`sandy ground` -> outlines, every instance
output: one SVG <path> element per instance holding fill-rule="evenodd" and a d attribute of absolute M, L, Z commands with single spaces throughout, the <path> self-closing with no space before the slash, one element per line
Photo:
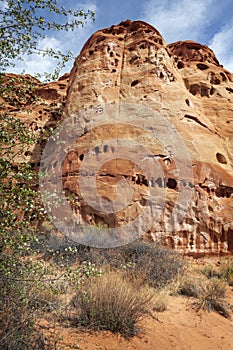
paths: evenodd
<path fill-rule="evenodd" d="M 130 350 L 134 349 L 141 350 L 233 350 L 233 320 L 229 320 L 214 312 L 209 313 L 206 311 L 197 311 L 194 306 L 192 299 L 182 296 L 170 296 L 168 300 L 168 309 L 161 313 L 156 313 L 154 318 L 149 316 L 140 321 L 141 333 L 129 340 L 127 340 L 116 334 L 104 331 L 98 332 L 82 332 L 74 328 L 68 328 L 57 326 L 54 328 L 48 323 L 44 325 L 47 335 L 56 340 L 55 349 L 60 350 L 76 349 L 83 350 Z M 229 294 L 229 301 L 233 303 L 233 288 L 231 287 Z"/>

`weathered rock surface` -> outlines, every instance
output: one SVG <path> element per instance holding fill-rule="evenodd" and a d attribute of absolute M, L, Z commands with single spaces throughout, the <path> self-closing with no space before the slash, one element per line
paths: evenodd
<path fill-rule="evenodd" d="M 98 31 L 86 42 L 71 71 L 66 107 L 66 116 L 74 115 L 82 108 L 90 107 L 101 115 L 106 104 L 129 104 L 148 106 L 168 119 L 179 133 L 184 141 L 192 162 L 193 177 L 184 181 L 176 173 L 177 165 L 172 156 L 176 152 L 173 144 L 169 150 L 168 144 L 159 145 L 148 136 L 132 127 L 115 127 L 103 126 L 90 131 L 89 121 L 80 117 L 80 121 L 87 132 L 81 137 L 67 157 L 63 172 L 65 190 L 80 195 L 78 184 L 78 171 L 88 150 L 93 149 L 97 159 L 92 166 L 97 167 L 99 156 L 112 151 L 107 145 L 95 148 L 98 142 L 118 137 L 135 138 L 143 141 L 157 160 L 163 170 L 164 178 L 155 176 L 153 185 L 148 178 L 134 163 L 121 159 L 115 159 L 116 155 L 112 153 L 112 159 L 99 169 L 97 180 L 97 186 L 100 196 L 107 198 L 110 202 L 115 200 L 117 196 L 116 185 L 119 180 L 127 179 L 134 188 L 134 195 L 131 203 L 126 209 L 110 214 L 95 210 L 81 199 L 77 213 L 81 220 L 94 224 L 113 226 L 125 224 L 137 216 L 147 203 L 147 191 L 150 186 L 166 190 L 166 203 L 163 209 L 163 213 L 153 224 L 147 235 L 154 239 L 160 239 L 178 250 L 193 254 L 233 252 L 233 136 L 233 75 L 222 67 L 212 51 L 207 47 L 192 41 L 177 42 L 167 46 L 158 31 L 148 24 L 140 21 L 125 21 L 116 26 Z M 170 220 L 182 185 L 192 192 L 190 206 L 179 210 L 184 211 L 182 221 L 172 226 Z M 176 159 L 182 161 L 182 155 L 175 154 Z M 148 128 L 144 119 L 144 131 Z"/>
<path fill-rule="evenodd" d="M 30 75 L 2 74 L 1 77 L 3 80 L 1 84 L 0 109 L 2 114 L 6 113 L 11 116 L 16 117 L 26 124 L 28 128 L 32 130 L 39 135 L 43 128 L 47 130 L 49 135 L 49 128 L 54 129 L 62 116 L 66 100 L 66 96 L 69 74 L 67 73 L 56 82 L 46 83 L 42 83 Z M 27 162 L 34 163 L 37 169 L 39 168 L 43 145 L 36 144 L 38 145 L 32 145 L 30 150 L 25 151 L 25 154 L 19 153 L 21 154 L 14 159 L 17 162 Z"/>
<path fill-rule="evenodd" d="M 178 42 L 167 45 L 157 30 L 145 22 L 128 20 L 117 25 L 96 32 L 86 43 L 77 59 L 69 76 L 62 77 L 58 82 L 42 85 L 36 82 L 35 94 L 39 97 L 38 101 L 25 103 L 20 110 L 9 103 L 10 111 L 35 128 L 54 126 L 60 118 L 65 105 L 65 117 L 76 116 L 77 126 L 82 132 L 79 138 L 65 158 L 63 169 L 63 187 L 68 195 L 74 195 L 73 209 L 78 222 L 110 227 L 122 227 L 142 214 L 150 224 L 146 234 L 149 239 L 158 240 L 187 254 L 198 255 L 212 253 L 216 254 L 233 253 L 233 80 L 233 75 L 222 67 L 212 51 L 207 47 L 195 42 L 189 41 Z M 143 144 L 148 151 L 148 162 L 144 172 L 141 168 L 141 149 L 131 150 L 130 142 L 123 145 L 126 151 L 119 155 L 112 145 L 110 139 L 116 139 L 120 142 L 122 138 Z M 90 177 L 98 169 L 96 179 L 99 209 L 90 205 L 82 194 L 90 194 L 88 199 L 97 194 L 93 191 L 92 182 L 84 182 L 80 191 L 80 178 Z M 128 203 L 127 186 L 123 197 L 117 185 L 121 180 L 127 180 L 133 188 L 132 200 Z M 28 155 L 20 161 L 29 160 L 38 165 L 42 148 L 38 146 Z M 103 117 L 109 109 L 119 109 L 119 113 L 116 117 L 118 124 L 107 118 L 104 126 Z M 125 126 L 123 110 L 129 114 L 130 107 L 133 115 L 131 125 Z M 153 203 L 163 211 L 154 218 L 152 211 Z M 54 159 L 50 166 L 55 170 L 59 165 L 59 159 Z M 106 211 L 106 202 L 115 209 L 112 213 Z M 164 136 L 162 141 L 156 138 L 156 133 Z M 134 156 L 138 162 L 129 161 Z M 156 168 L 152 166 L 151 159 L 155 162 Z M 85 161 L 88 166 L 81 170 Z M 178 137 L 173 133 L 175 129 L 178 133 Z M 187 154 L 191 161 L 186 162 Z M 85 108 L 85 113 L 80 113 Z"/>

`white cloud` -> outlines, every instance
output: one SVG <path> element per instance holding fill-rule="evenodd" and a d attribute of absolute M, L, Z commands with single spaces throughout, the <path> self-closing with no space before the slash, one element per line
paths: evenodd
<path fill-rule="evenodd" d="M 233 23 L 226 26 L 225 26 L 218 32 L 214 35 L 209 44 L 210 48 L 214 51 L 216 55 L 219 60 L 227 70 L 233 72 Z"/>
<path fill-rule="evenodd" d="M 24 60 L 19 60 L 15 61 L 15 67 L 9 70 L 13 73 L 21 73 L 25 70 L 25 73 L 33 74 L 37 73 L 42 74 L 45 72 L 51 72 L 54 68 L 55 62 L 49 58 L 37 54 L 33 54 L 31 55 L 25 55 L 21 58 Z M 62 44 L 60 41 L 53 37 L 46 37 L 38 41 L 38 49 L 42 50 L 46 50 L 46 48 L 51 48 L 56 51 L 62 49 Z"/>
<path fill-rule="evenodd" d="M 233 22 L 218 30 L 219 20 L 219 12 L 221 8 L 221 4 L 216 2 L 216 0 L 178 0 L 174 1 L 168 0 L 148 0 L 144 6 L 144 20 L 155 26 L 155 28 L 159 30 L 161 34 L 168 43 L 181 40 L 194 40 L 203 43 L 205 36 L 209 36 L 209 45 L 213 50 L 221 63 L 228 70 L 233 71 Z M 208 27 L 212 29 L 215 28 L 216 33 L 208 33 Z"/>
<path fill-rule="evenodd" d="M 53 36 L 48 36 L 38 41 L 38 48 L 42 50 L 46 50 L 46 48 L 51 48 L 55 51 L 61 50 L 64 53 L 69 50 L 73 51 L 75 56 L 78 54 L 85 42 L 93 32 L 94 24 L 88 20 L 84 27 L 80 27 L 74 31 L 68 31 L 70 32 L 62 31 L 53 33 Z M 9 69 L 10 72 L 15 73 L 20 73 L 24 72 L 28 74 L 34 75 L 36 73 L 42 74 L 46 72 L 51 73 L 54 71 L 57 65 L 57 61 L 47 56 L 43 57 L 41 55 L 33 54 L 31 55 L 23 55 L 23 60 L 19 60 L 15 61 L 15 67 Z M 96 11 L 96 7 L 95 3 L 84 3 L 86 4 L 79 3 L 78 8 L 80 9 L 82 8 L 85 12 L 88 9 L 95 12 Z M 73 61 L 70 61 L 65 68 L 60 74 L 70 71 L 73 65 Z M 75 7 L 77 7 L 77 3 Z"/>
<path fill-rule="evenodd" d="M 168 43 L 180 40 L 199 40 L 202 34 L 204 29 L 210 20 L 210 17 L 214 15 L 214 10 L 213 6 L 214 0 L 179 0 L 175 1 L 165 0 L 164 1 L 158 0 L 148 0 L 144 6 L 144 18 L 158 29 Z"/>

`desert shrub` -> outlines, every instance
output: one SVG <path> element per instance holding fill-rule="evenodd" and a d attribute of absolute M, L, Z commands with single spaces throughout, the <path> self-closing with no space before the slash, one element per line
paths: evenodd
<path fill-rule="evenodd" d="M 221 265 L 220 272 L 223 278 L 227 281 L 229 285 L 233 286 L 233 260 L 232 258 L 228 258 L 224 260 Z"/>
<path fill-rule="evenodd" d="M 182 258 L 173 250 L 154 244 L 141 241 L 137 241 L 132 244 L 125 247 L 124 250 L 124 254 L 126 258 L 126 262 L 130 261 L 134 266 L 135 264 L 134 273 L 144 275 L 146 283 L 156 288 L 160 288 L 163 287 L 172 281 L 181 271 L 184 265 Z"/>
<path fill-rule="evenodd" d="M 196 298 L 202 294 L 202 292 L 203 278 L 198 277 L 194 276 L 191 276 L 183 275 L 179 283 L 179 285 L 178 292 L 183 295 Z"/>
<path fill-rule="evenodd" d="M 222 261 L 218 270 L 211 266 L 205 266 L 201 271 L 208 279 L 215 278 L 223 279 L 227 281 L 229 285 L 233 285 L 233 259 L 231 258 L 227 258 Z"/>
<path fill-rule="evenodd" d="M 129 337 L 134 335 L 138 332 L 137 321 L 153 306 L 154 291 L 148 287 L 136 288 L 119 272 L 111 272 L 103 274 L 100 278 L 90 278 L 83 286 L 74 299 L 74 302 L 79 311 L 78 322 L 83 326 L 103 330 L 109 330 L 113 332 L 117 332 L 121 334 L 125 337 Z"/>
<path fill-rule="evenodd" d="M 226 285 L 223 281 L 216 278 L 213 278 L 209 280 L 203 285 L 202 286 L 202 290 L 198 297 L 198 305 L 199 309 L 202 309 L 210 311 L 215 311 L 227 318 L 230 318 L 230 308 L 225 299 L 226 295 Z"/>
<path fill-rule="evenodd" d="M 108 265 L 117 270 L 129 270 L 130 276 L 134 279 L 139 277 L 145 281 L 143 282 L 155 287 L 162 287 L 171 282 L 183 268 L 184 262 L 182 258 L 173 250 L 152 243 L 146 242 L 140 240 L 119 248 L 111 249 L 100 249 L 81 246 L 82 245 L 77 246 L 77 255 L 80 260 L 90 261 L 98 266 Z"/>
<path fill-rule="evenodd" d="M 36 270 L 32 271 L 30 266 L 28 266 L 14 257 L 10 257 L 4 256 L 4 260 L 2 260 L 3 256 L 1 256 L 0 263 L 0 349 L 9 350 L 25 350 L 38 349 L 42 350 L 47 348 L 42 334 L 34 328 L 34 310 L 31 306 L 30 303 L 33 297 L 33 293 L 34 285 L 37 281 Z M 30 279 L 33 274 L 35 277 L 35 281 Z"/>
<path fill-rule="evenodd" d="M 163 289 L 159 291 L 156 294 L 153 304 L 153 311 L 162 312 L 166 310 L 167 310 L 168 297 L 170 293 L 167 289 Z"/>
<path fill-rule="evenodd" d="M 222 274 L 221 272 L 216 270 L 214 267 L 210 266 L 205 266 L 201 271 L 201 273 L 209 279 L 214 278 L 222 278 Z"/>

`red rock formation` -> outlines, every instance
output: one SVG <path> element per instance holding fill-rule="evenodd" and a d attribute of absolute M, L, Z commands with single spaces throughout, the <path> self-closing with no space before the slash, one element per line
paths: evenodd
<path fill-rule="evenodd" d="M 232 129 L 233 117 L 233 75 L 220 65 L 212 50 L 205 46 L 191 41 L 179 42 L 167 45 L 157 30 L 147 23 L 139 21 L 132 22 L 128 20 L 117 25 L 97 32 L 86 42 L 71 71 L 66 108 L 67 116 L 73 115 L 83 108 L 104 109 L 105 103 L 130 103 L 147 106 L 166 117 L 178 131 L 185 143 L 191 158 L 194 177 L 185 183 L 175 173 L 176 168 L 165 146 L 160 146 L 134 128 L 117 127 L 102 127 L 94 131 L 89 131 L 81 137 L 70 155 L 66 159 L 64 173 L 65 177 L 64 186 L 68 192 L 80 194 L 77 183 L 78 170 L 88 148 L 93 147 L 100 141 L 113 137 L 143 138 L 146 144 L 162 166 L 164 177 L 155 179 L 157 187 L 164 187 L 164 180 L 167 188 L 166 203 L 163 209 L 163 215 L 154 223 L 149 231 L 149 236 L 154 239 L 158 238 L 179 250 L 192 254 L 233 252 L 233 222 L 232 207 L 233 179 L 232 175 L 233 159 L 232 153 L 233 147 Z M 143 209 L 147 199 L 146 194 L 150 184 L 144 173 L 129 161 L 117 159 L 117 163 L 113 160 L 107 163 L 99 170 L 97 181 L 100 195 L 113 202 L 116 197 L 116 183 L 122 179 L 127 179 L 134 188 L 134 196 L 131 203 L 127 208 L 112 215 L 96 211 L 84 201 L 80 202 L 77 214 L 85 222 L 112 226 L 123 225 L 136 216 Z M 181 185 L 193 190 L 191 204 L 185 210 L 182 221 L 171 227 L 170 222 L 172 209 L 176 204 Z M 98 154 L 111 151 L 106 148 L 98 149 Z M 80 118 L 80 122 L 88 129 L 88 123 Z"/>
<path fill-rule="evenodd" d="M 151 224 L 146 234 L 150 239 L 159 240 L 187 254 L 219 254 L 233 252 L 233 205 L 232 201 L 233 185 L 233 140 L 232 136 L 233 110 L 233 75 L 220 65 L 212 50 L 205 46 L 191 41 L 179 42 L 167 45 L 157 30 L 145 22 L 128 20 L 115 26 L 98 31 L 87 41 L 75 62 L 70 75 L 65 111 L 66 117 L 76 116 L 77 126 L 82 132 L 78 140 L 64 159 L 63 173 L 63 187 L 67 193 L 75 196 L 74 212 L 79 222 L 110 227 L 122 227 L 136 218 L 145 210 L 144 218 Z M 50 111 L 46 116 L 46 105 L 61 108 L 65 101 L 67 76 L 60 81 L 36 88 L 36 93 L 43 101 L 27 107 L 17 115 L 38 127 L 42 127 L 60 117 L 55 110 L 52 119 Z M 119 157 L 109 141 L 111 138 L 135 140 L 147 147 L 149 158 L 153 158 L 156 164 L 156 171 L 148 160 L 146 168 L 149 174 L 129 159 L 136 153 L 140 154 L 141 148 L 131 151 L 130 142 L 124 145 L 128 160 L 124 159 L 124 153 Z M 83 197 L 83 192 L 94 194 L 91 183 L 84 183 L 80 191 L 80 176 L 88 178 L 98 166 L 97 179 L 97 188 L 102 210 L 94 208 Z M 118 125 L 110 122 L 103 124 L 102 115 L 119 106 Z M 119 195 L 117 184 L 120 180 L 127 180 L 134 190 L 131 200 L 128 204 L 128 188 L 124 187 L 119 202 L 115 203 Z M 161 196 L 161 201 L 157 203 L 162 209 L 162 213 L 150 222 L 152 215 L 150 210 L 151 202 L 158 200 Z M 122 110 L 133 114 L 131 125 L 126 126 L 122 117 Z M 119 209 L 106 214 L 104 207 L 107 202 Z M 191 160 L 187 165 L 187 174 L 182 167 L 185 160 L 185 148 Z M 56 170 L 59 164 L 59 159 L 54 158 L 51 167 Z M 81 170 L 90 153 L 89 167 Z M 164 136 L 163 142 L 155 137 L 155 132 Z M 182 219 L 174 218 L 175 208 Z M 24 110 L 33 107 L 30 115 Z M 99 168 L 101 159 L 109 159 L 103 163 Z M 185 192 L 188 201 L 181 199 Z M 172 137 L 176 138 L 176 146 L 172 141 Z M 177 139 L 174 130 L 180 135 Z M 65 210 L 60 210 L 65 217 Z M 41 155 L 39 151 L 36 160 Z M 98 127 L 98 120 L 102 121 Z"/>
<path fill-rule="evenodd" d="M 63 113 L 66 97 L 67 87 L 69 78 L 69 74 L 66 74 L 60 78 L 57 82 L 46 83 L 44 84 L 30 75 L 2 74 L 1 77 L 3 79 L 1 89 L 1 98 L 0 96 L 1 111 L 18 118 L 22 121 L 32 130 L 39 134 L 43 128 L 47 129 L 51 128 L 55 128 Z M 25 155 L 20 154 L 14 161 L 20 162 L 29 162 L 37 164 L 39 166 L 42 150 L 41 145 L 32 146 L 30 151 L 26 151 Z"/>

